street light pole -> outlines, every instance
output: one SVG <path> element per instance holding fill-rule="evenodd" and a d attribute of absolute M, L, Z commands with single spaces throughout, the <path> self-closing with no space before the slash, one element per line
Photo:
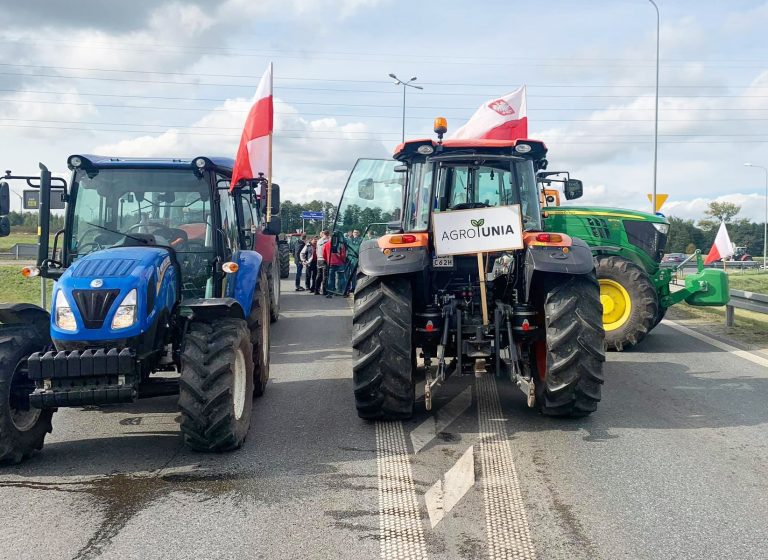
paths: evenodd
<path fill-rule="evenodd" d="M 657 167 L 658 145 L 658 129 L 659 81 L 660 28 L 660 16 L 658 7 L 654 0 L 649 0 L 656 10 L 657 18 L 656 41 L 656 72 L 655 95 L 655 121 L 654 144 L 654 159 L 653 182 L 652 205 L 652 214 L 655 214 L 657 210 Z"/>
<path fill-rule="evenodd" d="M 412 84 L 412 82 L 416 81 L 418 77 L 413 77 L 407 81 L 402 81 L 394 74 L 390 72 L 389 77 L 395 80 L 395 85 L 403 85 L 403 95 L 402 118 L 402 127 L 401 142 L 404 142 L 405 130 L 406 106 L 406 90 L 408 86 L 415 89 L 423 90 L 423 87 L 416 85 Z"/>
<path fill-rule="evenodd" d="M 745 163 L 744 166 L 759 168 L 763 170 L 765 174 L 765 206 L 764 229 L 764 239 L 763 262 L 763 269 L 765 269 L 768 264 L 766 257 L 768 250 L 768 168 L 764 167 L 765 166 L 754 165 L 750 163 Z"/>

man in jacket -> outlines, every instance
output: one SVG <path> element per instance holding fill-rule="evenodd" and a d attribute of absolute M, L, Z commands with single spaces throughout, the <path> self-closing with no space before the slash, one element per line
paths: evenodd
<path fill-rule="evenodd" d="M 343 294 L 345 288 L 343 279 L 341 276 L 346 266 L 346 248 L 343 238 L 334 251 L 333 242 L 329 241 L 324 245 L 323 250 L 324 258 L 327 264 L 328 276 L 326 297 L 331 298 L 333 293 L 339 293 Z M 338 283 L 338 292 L 336 291 Z"/>
<path fill-rule="evenodd" d="M 306 244 L 306 235 L 302 234 L 298 239 L 293 250 L 294 261 L 296 265 L 295 291 L 306 291 L 301 285 L 301 278 L 304 267 L 304 263 L 302 261 L 300 255 Z"/>
<path fill-rule="evenodd" d="M 316 246 L 317 264 L 317 271 L 315 283 L 315 295 L 328 295 L 327 291 L 328 269 L 328 262 L 325 258 L 324 246 L 330 242 L 330 232 L 327 230 L 323 230 L 318 241 Z"/>
<path fill-rule="evenodd" d="M 305 288 L 311 292 L 315 292 L 315 288 L 317 269 L 317 263 L 316 246 L 318 238 L 315 236 L 304 246 L 299 255 L 300 260 L 306 269 Z"/>

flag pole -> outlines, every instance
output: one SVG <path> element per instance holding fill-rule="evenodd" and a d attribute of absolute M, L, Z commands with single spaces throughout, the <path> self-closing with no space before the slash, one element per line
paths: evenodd
<path fill-rule="evenodd" d="M 268 223 L 271 219 L 272 209 L 272 164 L 273 126 L 271 123 L 268 135 L 269 139 L 268 144 L 269 158 L 268 156 L 267 191 L 267 212 L 266 219 Z M 270 82 L 269 87 L 269 93 L 271 97 L 273 94 L 273 65 L 270 61 L 269 68 L 269 78 Z M 272 108 L 273 115 L 269 118 L 271 122 L 274 117 L 274 109 Z"/>
<path fill-rule="evenodd" d="M 488 315 L 488 310 L 486 288 L 485 267 L 483 261 L 483 253 L 478 251 L 477 255 L 478 269 L 480 281 L 481 302 L 481 306 L 483 322 L 483 327 L 488 327 L 489 322 Z"/>

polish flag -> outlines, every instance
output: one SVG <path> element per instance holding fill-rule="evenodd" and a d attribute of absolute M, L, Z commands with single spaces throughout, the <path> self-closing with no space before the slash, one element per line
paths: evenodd
<path fill-rule="evenodd" d="M 491 100 L 482 104 L 467 123 L 447 137 L 453 139 L 479 139 L 512 140 L 528 137 L 526 98 L 526 90 L 524 85 L 520 88 L 500 98 Z"/>
<path fill-rule="evenodd" d="M 256 92 L 254 103 L 250 110 L 245 123 L 234 165 L 233 172 L 230 184 L 232 190 L 240 179 L 250 179 L 257 178 L 259 173 L 263 173 L 271 184 L 271 161 L 273 122 L 273 95 L 272 91 L 273 79 L 273 68 L 271 62 L 261 79 Z"/>
<path fill-rule="evenodd" d="M 734 247 L 730 240 L 724 221 L 721 224 L 715 239 L 714 243 L 707 256 L 704 264 L 709 264 L 713 262 L 729 258 L 734 254 Z"/>

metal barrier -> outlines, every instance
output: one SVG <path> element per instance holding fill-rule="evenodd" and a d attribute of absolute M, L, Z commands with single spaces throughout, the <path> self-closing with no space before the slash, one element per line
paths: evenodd
<path fill-rule="evenodd" d="M 733 327 L 735 322 L 734 313 L 735 308 L 743 309 L 758 313 L 768 314 L 768 295 L 738 290 L 730 290 L 730 299 L 726 307 L 725 323 L 727 327 Z"/>

